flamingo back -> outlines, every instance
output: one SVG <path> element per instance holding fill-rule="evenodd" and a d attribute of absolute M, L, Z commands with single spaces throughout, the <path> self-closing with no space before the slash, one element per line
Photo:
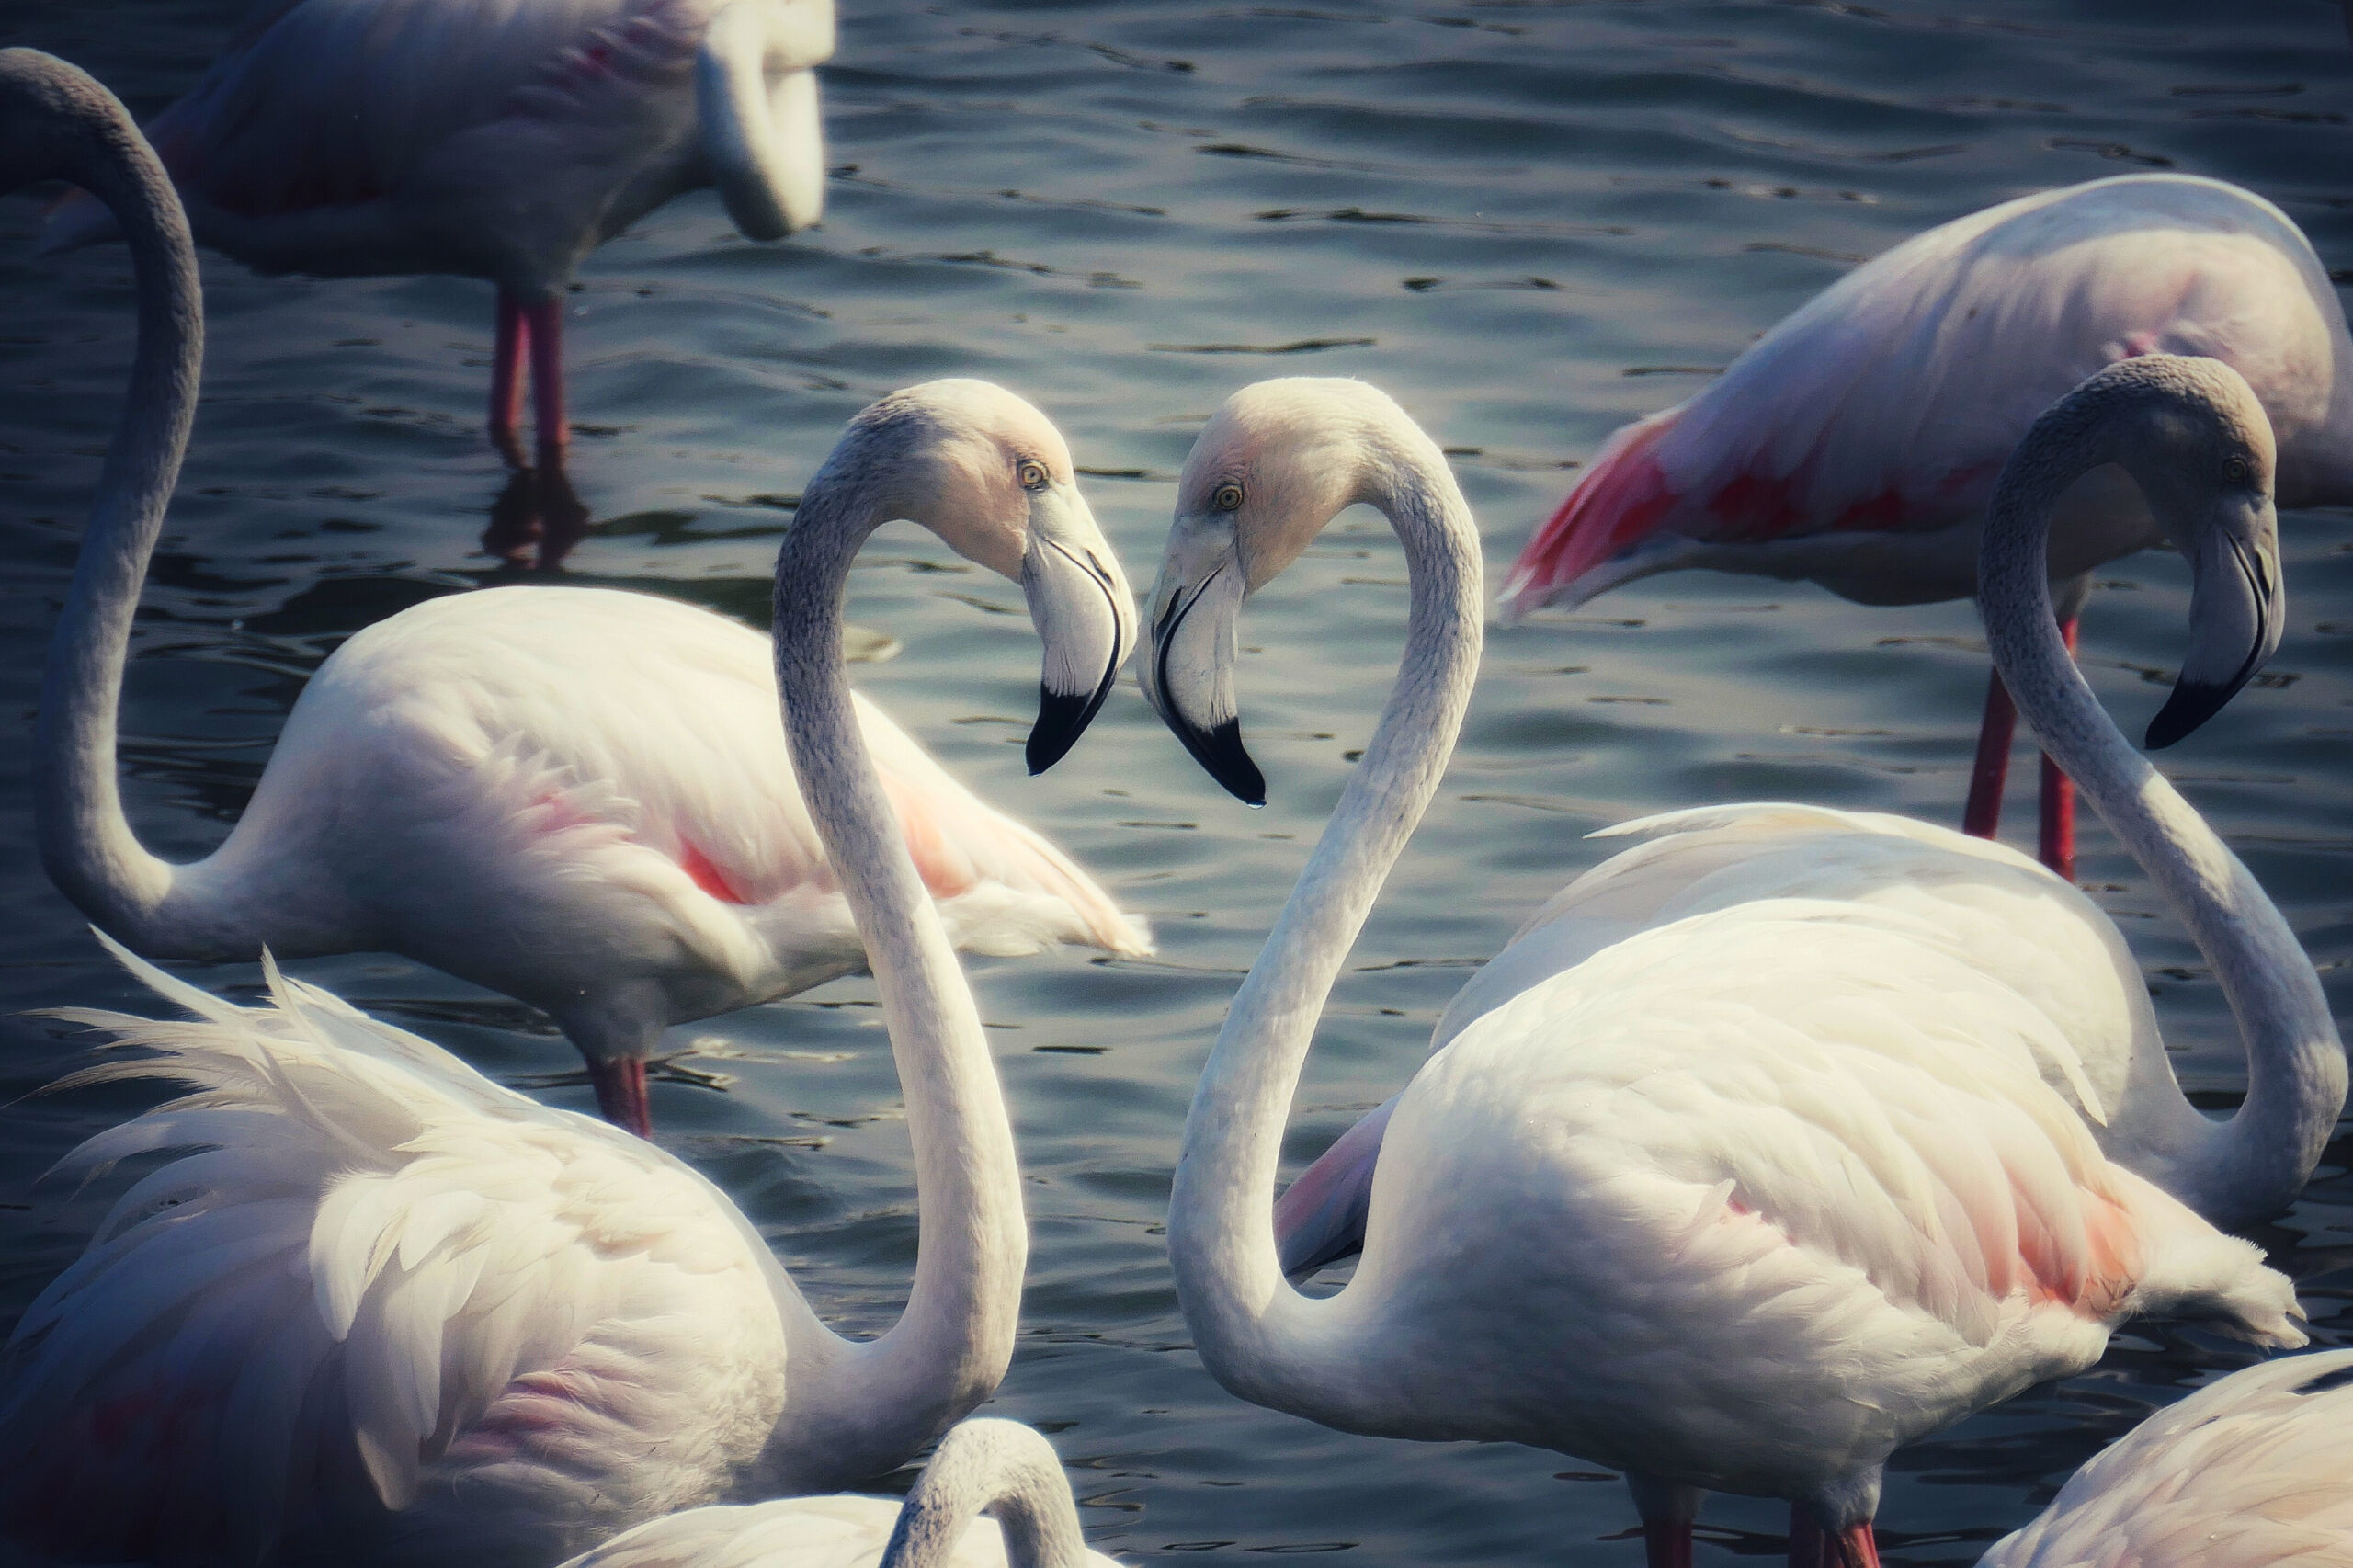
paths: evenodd
<path fill-rule="evenodd" d="M 2081 1467 L 2041 1516 L 1989 1550 L 1979 1568 L 2323 1568 L 2353 1561 L 2353 1350 L 2278 1359 L 2242 1369 L 2160 1411 Z"/>
<path fill-rule="evenodd" d="M 192 1090 L 85 1142 L 59 1168 L 90 1176 L 131 1155 L 167 1154 L 125 1190 L 85 1253 L 36 1299 L 8 1341 L 9 1394 L 0 1412 L 0 1504 L 9 1533 L 64 1556 L 244 1561 L 299 1547 L 358 1561 L 462 1542 L 470 1561 L 550 1560 L 619 1527 L 716 1497 L 755 1461 L 784 1408 L 786 1279 L 722 1194 L 644 1141 L 500 1088 L 437 1048 L 268 968 L 269 1000 L 251 1009 L 226 1004 L 117 949 L 128 968 L 195 1017 L 167 1022 L 93 1011 L 61 1014 L 154 1054 L 96 1065 L 61 1084 L 164 1079 Z"/>
<path fill-rule="evenodd" d="M 1925 536 L 1976 522 L 2011 447 L 2050 403 L 2109 362 L 2154 351 L 2219 358 L 2245 374 L 2272 420 L 2281 450 L 2283 493 L 2318 477 L 2340 485 L 2349 475 L 2334 449 L 2353 413 L 2353 348 L 2328 275 L 2300 230 L 2270 202 L 2222 182 L 2183 175 L 2127 176 L 2021 198 L 1925 232 L 1854 271 L 1774 327 L 1699 397 L 1620 430 L 1572 494 L 1519 554 L 1503 591 L 1514 609 L 1578 602 L 1633 576 L 1690 564 L 1812 577 L 1869 603 L 1926 602 L 1971 591 L 1973 550 L 1939 551 L 1929 581 L 1903 582 L 1904 556 L 1855 553 L 1872 536 Z M 2137 509 L 2062 574 L 2155 540 Z"/>

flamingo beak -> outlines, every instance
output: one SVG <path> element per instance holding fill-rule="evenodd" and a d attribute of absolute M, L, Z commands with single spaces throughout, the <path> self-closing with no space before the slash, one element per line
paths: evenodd
<path fill-rule="evenodd" d="M 1242 744 L 1233 680 L 1238 611 L 1247 588 L 1231 519 L 1180 515 L 1172 529 L 1150 608 L 1152 645 L 1141 675 L 1146 699 L 1195 759 L 1221 786 L 1251 807 L 1265 804 L 1265 778 Z"/>
<path fill-rule="evenodd" d="M 1031 775 L 1040 774 L 1066 756 L 1098 712 L 1137 638 L 1132 592 L 1086 503 L 1074 487 L 1054 484 L 1033 496 L 1020 581 L 1035 625 L 1044 643 L 1039 716 L 1027 741 L 1026 758 Z"/>
<path fill-rule="evenodd" d="M 2197 530 L 2189 551 L 2193 580 L 2189 647 L 2170 697 L 2149 725 L 2144 743 L 2148 750 L 2163 749 L 2188 736 L 2227 704 L 2275 653 L 2285 625 L 2284 585 L 2277 553 L 2277 518 L 2270 497 L 2262 494 L 2252 501 L 2228 503 L 2229 511 Z"/>

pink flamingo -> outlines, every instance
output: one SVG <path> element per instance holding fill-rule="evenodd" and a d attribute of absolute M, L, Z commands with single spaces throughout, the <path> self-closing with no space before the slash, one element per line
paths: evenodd
<path fill-rule="evenodd" d="M 772 240 L 816 222 L 823 209 L 823 150 L 815 66 L 833 53 L 833 0 L 266 0 L 189 92 L 158 116 L 147 132 L 181 194 L 198 240 L 264 272 L 350 277 L 442 273 L 487 278 L 499 290 L 488 431 L 502 453 L 519 464 L 518 418 L 528 359 L 541 467 L 555 466 L 569 438 L 562 364 L 563 299 L 585 255 L 682 192 L 715 184 L 735 225 L 751 239 Z M 116 235 L 115 219 L 100 202 L 76 195 L 49 216 L 42 248 L 54 251 Z"/>
<path fill-rule="evenodd" d="M 1848 275 L 1764 335 L 1699 396 L 1618 430 L 1568 498 L 1518 555 L 1504 589 L 1509 613 L 1583 601 L 1631 579 L 1690 566 L 1815 582 L 1859 604 L 1918 605 L 1972 595 L 1984 511 L 2004 460 L 2038 415 L 2105 363 L 2157 351 L 2219 358 L 2242 373 L 2264 405 L 2279 443 L 2278 501 L 2281 507 L 2353 500 L 2353 343 L 2326 271 L 2300 230 L 2268 200 L 2220 181 L 2170 174 L 2111 178 L 2013 200 L 1925 232 Z M 2164 538 L 2135 489 L 2113 467 L 2086 477 L 2062 505 L 2052 529 L 2051 577 L 2069 650 L 2091 570 Z M 1964 824 L 1971 835 L 1995 835 L 2016 712 L 1997 675 L 1990 682 Z M 2040 837 L 2043 862 L 2073 879 L 2073 788 L 2045 757 Z M 2158 748 L 2183 738 L 2213 711 L 2177 696 L 2151 724 L 2146 744 Z"/>

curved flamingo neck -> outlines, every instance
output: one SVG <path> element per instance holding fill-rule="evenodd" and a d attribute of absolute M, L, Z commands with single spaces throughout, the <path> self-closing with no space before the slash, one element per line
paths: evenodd
<path fill-rule="evenodd" d="M 182 209 L 160 164 L 112 98 L 89 103 L 90 90 L 63 83 L 76 124 L 57 144 L 63 155 L 54 174 L 92 192 L 114 212 L 131 251 L 138 292 L 137 349 L 125 402 L 107 454 L 68 596 L 50 648 L 40 697 L 32 769 L 40 846 L 44 865 L 56 885 L 97 924 L 141 953 L 158 958 L 220 949 L 222 934 L 175 896 L 175 869 L 141 846 L 123 812 L 117 774 L 119 695 L 141 588 L 175 486 L 194 414 L 203 347 L 202 312 L 194 252 Z M 249 960 L 257 941 L 231 949 Z"/>
<path fill-rule="evenodd" d="M 918 877 L 866 746 L 840 657 L 844 598 L 851 559 L 873 528 L 897 515 L 870 483 L 854 435 L 810 483 L 777 562 L 775 656 L 790 763 L 869 956 L 905 1100 L 919 1197 L 921 1236 L 915 1279 L 901 1320 L 877 1341 L 853 1345 L 833 1338 L 818 1367 L 796 1369 L 782 1469 L 792 1483 L 820 1487 L 866 1478 L 894 1466 L 994 1391 L 1010 1362 L 1028 1248 L 1016 1147 L 980 1017 L 938 913 Z"/>
<path fill-rule="evenodd" d="M 2326 1144 L 2346 1096 L 2347 1062 L 2316 974 L 2296 937 L 2262 888 L 2200 814 L 2117 730 L 2068 655 L 2052 616 L 2043 565 L 2051 516 L 2060 495 L 2079 475 L 2106 461 L 2120 462 L 2154 496 L 2158 481 L 2135 467 L 2136 451 L 2160 437 L 2135 420 L 2136 402 L 2109 387 L 2071 393 L 2017 449 L 1989 507 L 1980 574 L 1980 602 L 1995 665 L 2047 754 L 2066 773 L 2167 899 L 2222 984 L 2247 1051 L 2248 1091 L 2241 1109 L 2222 1125 L 2196 1114 L 2172 1085 L 2140 1085 L 2127 1107 L 2146 1123 L 2132 1129 L 2134 1144 L 2149 1152 L 2147 1175 L 2219 1225 L 2242 1226 L 2277 1214 L 2291 1202 Z"/>
<path fill-rule="evenodd" d="M 1172 1194 L 1168 1241 L 1182 1308 L 1201 1360 L 1220 1381 L 1243 1397 L 1346 1429 L 1380 1430 L 1393 1415 L 1340 1330 L 1337 1302 L 1304 1298 L 1283 1278 L 1272 1227 L 1273 1191 L 1288 1111 L 1324 1002 L 1387 875 L 1435 793 L 1462 723 L 1482 651 L 1483 593 L 1477 527 L 1438 449 L 1415 427 L 1380 430 L 1356 494 L 1385 512 L 1404 546 L 1412 590 L 1407 641 L 1397 680 L 1357 769 L 1232 1007 L 1211 1052 L 1188 1114 Z"/>
<path fill-rule="evenodd" d="M 955 1560 L 957 1543 L 981 1509 L 993 1509 L 1003 1533 L 1008 1568 L 1082 1568 L 1087 1559 L 1083 1532 L 1057 1456 L 1037 1432 L 1012 1421 L 983 1419 L 966 1422 L 950 1432 L 910 1492 L 878 1568 L 938 1568 Z"/>

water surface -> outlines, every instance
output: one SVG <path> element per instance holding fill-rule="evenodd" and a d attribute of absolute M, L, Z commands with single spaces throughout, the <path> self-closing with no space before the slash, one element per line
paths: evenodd
<path fill-rule="evenodd" d="M 2353 67 L 2336 6 L 2285 0 L 2221 11 L 2186 0 L 1810 3 L 1086 4 L 847 4 L 827 96 L 834 175 L 824 227 L 778 247 L 737 240 L 709 194 L 676 202 L 597 256 L 572 302 L 576 485 L 594 522 L 567 571 L 756 618 L 784 508 L 849 415 L 884 391 L 931 376 L 985 375 L 1024 392 L 1062 423 L 1110 539 L 1148 581 L 1187 445 L 1229 389 L 1273 373 L 1355 374 L 1385 386 L 1449 449 L 1499 568 L 1613 426 L 1687 395 L 1764 328 L 1859 261 L 1923 227 L 2026 191 L 2132 169 L 2172 168 L 2238 180 L 2284 206 L 2334 266 L 2353 267 Z M 1017 593 L 903 527 L 877 540 L 853 585 L 853 615 L 904 644 L 858 681 L 975 789 L 1051 833 L 1156 923 L 1157 960 L 974 962 L 1029 1173 L 1035 1246 L 1020 1353 L 995 1408 L 1055 1434 L 1097 1547 L 1133 1561 L 1186 1553 L 1336 1551 L 1366 1563 L 1640 1562 L 1623 1490 L 1590 1465 L 1512 1446 L 1418 1445 L 1341 1436 L 1224 1395 L 1187 1349 L 1158 1229 L 1185 1105 L 1211 1036 L 1373 721 L 1403 634 L 1403 562 L 1378 517 L 1354 513 L 1245 616 L 1244 701 L 1274 801 L 1249 813 L 1193 769 L 1128 687 L 1068 763 L 1032 782 L 1019 764 L 1037 664 Z M 1448 995 L 1544 896 L 1601 856 L 1587 830 L 1673 805 L 1774 797 L 1957 817 L 1984 665 L 1969 608 L 1866 611 L 1802 586 L 1686 574 L 1623 588 L 1579 613 L 1495 633 L 1463 748 L 1337 990 L 1301 1092 L 1288 1153 L 1301 1162 L 1406 1079 Z M 506 483 L 478 428 L 489 342 L 488 288 L 456 279 L 268 280 L 208 257 L 210 355 L 190 462 L 146 599 L 123 721 L 130 810 L 158 851 L 198 855 L 233 820 L 305 676 L 345 636 L 411 602 L 513 574 L 479 551 Z M 134 1000 L 36 864 L 24 773 L 38 669 L 130 353 L 128 265 L 119 247 L 32 259 L 33 202 L 0 202 L 0 1320 L 77 1251 L 100 1209 L 35 1176 L 71 1143 L 142 1103 L 127 1090 L 15 1101 L 80 1058 L 22 1008 Z M 916 1230 L 896 1083 L 864 981 L 676 1031 L 678 1058 L 654 1093 L 665 1141 L 744 1202 L 822 1310 L 850 1329 L 888 1324 L 911 1270 Z M 2353 515 L 2320 510 L 2283 517 L 2292 617 L 2271 677 L 2163 762 L 2277 896 L 2341 1001 L 2353 945 Z M 1896 1456 L 1881 1519 L 1890 1563 L 1963 1563 L 2040 1507 L 2072 1467 L 2153 1407 L 2249 1358 L 2229 1341 L 2153 1324 L 2121 1335 L 2105 1363 Z M 532 1012 L 396 960 L 362 954 L 300 971 L 555 1102 L 588 1107 L 569 1048 Z M 235 0 L 14 4 L 0 37 L 74 57 L 150 114 L 188 83 L 237 17 Z M 2219 992 L 2141 875 L 2092 824 L 2081 869 L 2142 955 L 2183 1075 L 2213 1106 L 2232 1104 L 2243 1076 Z M 2109 568 L 2085 622 L 2094 685 L 2133 733 L 2162 699 L 2188 601 L 2182 564 L 2153 553 Z M 2322 1343 L 2353 1343 L 2353 1190 L 2341 1144 L 2296 1212 L 2259 1238 L 2302 1285 Z M 1703 1563 L 1779 1551 L 1780 1507 L 1720 1497 L 1703 1518 Z"/>

